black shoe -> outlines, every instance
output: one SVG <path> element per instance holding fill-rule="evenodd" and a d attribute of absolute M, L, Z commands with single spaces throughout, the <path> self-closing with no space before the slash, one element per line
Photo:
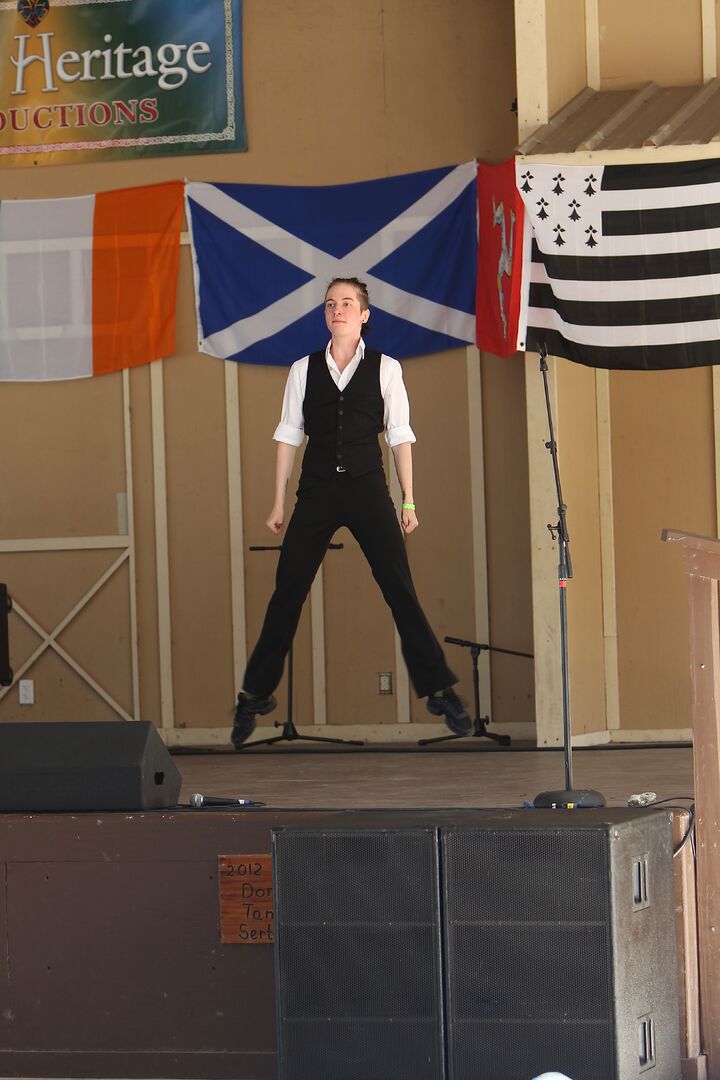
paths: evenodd
<path fill-rule="evenodd" d="M 427 702 L 427 710 L 437 716 L 443 715 L 446 726 L 456 735 L 465 736 L 470 735 L 473 730 L 473 723 L 464 704 L 452 688 L 447 688 L 440 694 L 428 697 Z"/>
<path fill-rule="evenodd" d="M 235 709 L 234 724 L 231 735 L 232 744 L 236 749 L 250 737 L 256 728 L 256 715 L 266 715 L 276 708 L 277 702 L 273 695 L 267 697 L 251 696 L 241 691 L 238 695 L 237 704 Z"/>

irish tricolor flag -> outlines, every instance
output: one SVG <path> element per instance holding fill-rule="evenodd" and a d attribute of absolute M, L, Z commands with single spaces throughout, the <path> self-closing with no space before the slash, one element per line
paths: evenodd
<path fill-rule="evenodd" d="M 141 365 L 173 353 L 179 247 L 183 202 L 183 183 L 169 183 L 72 198 L 1 202 L 0 207 L 0 380 L 27 381 L 56 380 L 87 377 Z"/>

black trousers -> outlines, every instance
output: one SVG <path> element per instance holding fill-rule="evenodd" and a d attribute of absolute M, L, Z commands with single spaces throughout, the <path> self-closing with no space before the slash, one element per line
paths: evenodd
<path fill-rule="evenodd" d="M 382 469 L 353 479 L 348 473 L 336 474 L 329 480 L 301 476 L 296 505 L 288 525 L 278 562 L 275 590 L 270 600 L 260 636 L 246 668 L 243 689 L 262 696 L 270 695 L 281 680 L 285 658 L 296 631 L 303 604 L 334 533 L 345 525 L 357 540 L 391 611 L 400 636 L 403 656 L 416 693 L 420 698 L 456 683 L 457 679 L 446 663 L 443 651 L 422 610 L 412 580 L 403 536 Z"/>

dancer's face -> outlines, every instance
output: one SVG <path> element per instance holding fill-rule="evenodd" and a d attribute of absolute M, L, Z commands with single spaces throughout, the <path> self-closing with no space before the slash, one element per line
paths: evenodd
<path fill-rule="evenodd" d="M 360 338 L 363 324 L 367 322 L 370 314 L 369 308 L 363 309 L 355 287 L 351 284 L 343 282 L 338 282 L 329 289 L 325 301 L 325 313 L 326 323 L 333 338 L 352 338 L 356 340 Z"/>

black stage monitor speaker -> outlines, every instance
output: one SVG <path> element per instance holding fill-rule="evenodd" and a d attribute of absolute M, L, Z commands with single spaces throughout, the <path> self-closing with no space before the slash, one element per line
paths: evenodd
<path fill-rule="evenodd" d="M 580 1080 L 679 1080 L 680 1062 L 671 823 L 668 813 L 604 809 L 575 811 L 492 811 L 470 826 L 355 830 L 282 829 L 274 833 L 279 1051 L 280 1080 L 525 1080 L 554 1070 Z"/>
<path fill-rule="evenodd" d="M 443 1074 L 443 1047 L 439 917 L 438 853 L 435 829 L 412 828 L 397 830 L 340 831 L 278 830 L 273 839 L 276 909 L 279 931 L 276 955 L 278 997 L 279 1075 L 285 1080 L 431 1080 Z"/>
<path fill-rule="evenodd" d="M 119 810 L 131 811 L 171 807 L 177 804 L 181 783 L 181 777 L 155 727 L 148 721 L 78 723 L 0 723 L 0 812 L 41 812 Z"/>
<path fill-rule="evenodd" d="M 621 811 L 529 811 L 483 827 L 442 830 L 445 906 L 445 941 L 449 1077 L 453 1080 L 530 1078 L 549 1070 L 579 1080 L 676 1080 L 680 1075 L 675 911 L 671 832 L 667 814 Z"/>

